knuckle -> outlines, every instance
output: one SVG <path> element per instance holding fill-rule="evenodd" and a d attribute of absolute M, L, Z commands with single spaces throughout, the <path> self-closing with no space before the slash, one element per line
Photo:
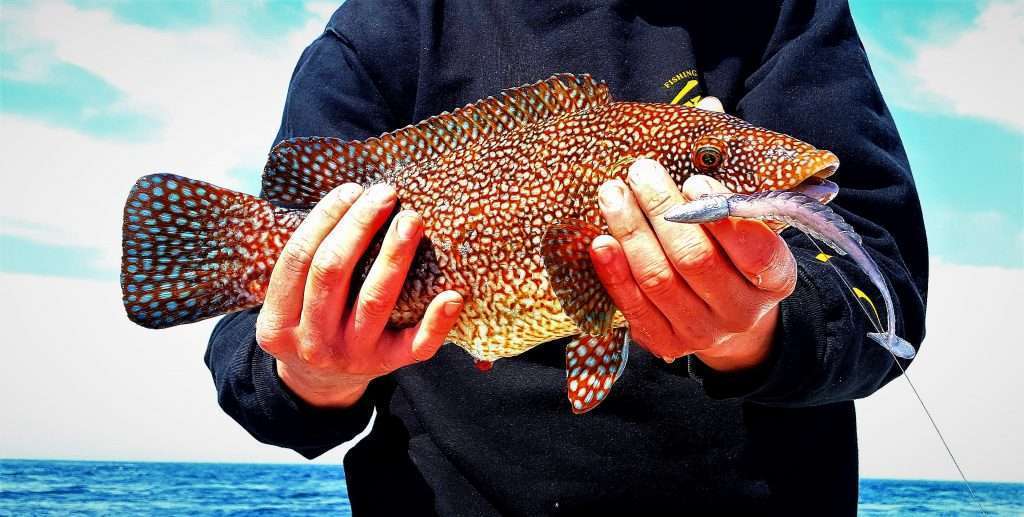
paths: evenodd
<path fill-rule="evenodd" d="M 330 195 L 320 201 L 314 208 L 309 217 L 314 221 L 335 221 L 340 218 L 340 208 L 337 203 L 334 202 Z"/>
<path fill-rule="evenodd" d="M 367 285 L 365 295 L 360 299 L 359 311 L 368 318 L 375 320 L 388 317 L 392 310 L 392 304 L 388 303 L 387 297 L 381 288 Z"/>
<path fill-rule="evenodd" d="M 322 344 L 317 340 L 307 339 L 298 347 L 297 354 L 302 361 L 311 368 L 322 369 L 329 366 L 330 358 Z"/>
<path fill-rule="evenodd" d="M 329 249 L 321 248 L 314 257 L 310 266 L 310 273 L 313 281 L 320 283 L 315 287 L 328 287 L 333 283 L 332 281 L 341 275 L 344 271 L 345 258 L 334 251 Z"/>
<path fill-rule="evenodd" d="M 675 274 L 671 269 L 660 265 L 652 265 L 645 268 L 637 275 L 637 283 L 644 292 L 660 293 L 670 288 L 673 283 Z"/>
<path fill-rule="evenodd" d="M 669 193 L 660 191 L 646 197 L 644 201 L 647 213 L 654 218 L 662 215 L 670 209 L 675 203 L 676 199 Z"/>
<path fill-rule="evenodd" d="M 651 314 L 650 307 L 641 299 L 637 298 L 626 301 L 620 309 L 623 315 L 630 323 L 630 325 L 639 329 L 645 329 L 644 323 L 650 318 Z M 638 332 L 639 335 L 647 336 L 645 332 Z"/>
<path fill-rule="evenodd" d="M 340 219 L 351 204 L 358 198 L 362 191 L 361 186 L 356 183 L 346 183 L 335 188 L 318 202 L 311 215 L 335 224 Z"/>
<path fill-rule="evenodd" d="M 408 260 L 408 255 L 404 255 L 396 250 L 391 252 L 383 253 L 376 258 L 375 263 L 379 263 L 383 270 L 388 273 L 388 276 L 397 275 L 403 268 L 405 261 Z M 393 238 L 390 235 L 388 239 Z M 395 246 L 390 249 L 394 250 Z M 385 243 L 386 248 L 388 243 Z"/>
<path fill-rule="evenodd" d="M 360 231 L 366 231 L 373 227 L 374 223 L 381 208 L 369 202 L 357 202 L 352 210 L 353 221 Z"/>
<path fill-rule="evenodd" d="M 287 272 L 294 274 L 305 274 L 306 270 L 312 260 L 313 255 L 304 239 L 293 237 L 284 250 L 278 262 Z"/>
<path fill-rule="evenodd" d="M 279 317 L 262 311 L 256 320 L 255 338 L 259 346 L 268 352 L 275 352 L 281 350 L 286 340 L 287 333 Z"/>
<path fill-rule="evenodd" d="M 633 278 L 625 268 L 614 268 L 610 271 L 609 271 L 605 280 L 606 286 L 609 291 L 620 292 L 626 292 L 629 286 L 633 282 Z"/>
<path fill-rule="evenodd" d="M 280 341 L 280 331 L 273 329 L 268 329 L 257 324 L 257 327 L 255 337 L 258 345 L 265 351 L 273 355 L 273 354 L 281 350 Z"/>
<path fill-rule="evenodd" d="M 644 228 L 638 221 L 627 221 L 620 225 L 615 233 L 615 238 L 621 242 L 630 242 L 642 237 Z"/>
<path fill-rule="evenodd" d="M 698 274 L 709 270 L 715 265 L 716 259 L 715 250 L 708 243 L 690 240 L 682 240 L 673 244 L 671 253 L 675 258 L 675 266 L 681 273 Z"/>

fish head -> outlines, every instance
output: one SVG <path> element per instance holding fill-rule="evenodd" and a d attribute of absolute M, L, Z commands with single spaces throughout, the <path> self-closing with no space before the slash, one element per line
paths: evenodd
<path fill-rule="evenodd" d="M 735 193 L 749 193 L 770 190 L 790 190 L 799 191 L 824 203 L 831 201 L 838 191 L 838 186 L 825 179 L 834 174 L 840 163 L 833 153 L 820 149 L 793 137 L 755 126 L 732 116 L 716 113 L 711 114 L 717 121 L 695 136 L 685 152 L 687 174 L 701 174 L 713 177 Z"/>

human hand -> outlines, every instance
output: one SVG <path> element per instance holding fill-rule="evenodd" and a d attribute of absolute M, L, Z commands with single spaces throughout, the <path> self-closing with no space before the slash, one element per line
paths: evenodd
<path fill-rule="evenodd" d="M 688 178 L 681 193 L 663 167 L 653 160 L 641 159 L 632 165 L 628 175 L 629 189 L 621 180 L 608 181 L 599 190 L 599 205 L 612 234 L 596 237 L 590 247 L 597 274 L 628 322 L 633 340 L 667 361 L 692 353 L 713 369 L 730 372 L 755 366 L 767 357 L 778 320 L 778 303 L 792 293 L 796 283 L 797 271 L 795 259 L 784 241 L 776 233 L 758 221 L 731 218 L 703 225 L 671 223 L 662 217 L 670 207 L 703 194 L 729 191 L 717 181 L 703 175 Z"/>
<path fill-rule="evenodd" d="M 388 230 L 380 251 L 352 306 L 346 306 L 351 278 L 360 259 L 376 233 L 393 209 L 396 199 L 394 188 L 379 184 L 364 191 L 358 184 L 345 184 L 333 190 L 318 203 L 288 241 L 272 272 L 266 298 L 256 322 L 256 338 L 259 345 L 275 358 L 278 375 L 287 386 L 302 399 L 316 407 L 347 407 L 357 403 L 371 380 L 404 366 L 431 358 L 444 342 L 462 307 L 462 297 L 454 291 L 439 293 L 428 306 L 423 319 L 417 326 L 402 329 L 385 328 L 422 235 L 422 221 L 415 212 L 406 210 L 396 216 Z"/>

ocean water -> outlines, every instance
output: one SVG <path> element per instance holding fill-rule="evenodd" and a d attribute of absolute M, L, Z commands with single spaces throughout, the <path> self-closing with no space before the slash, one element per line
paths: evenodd
<path fill-rule="evenodd" d="M 298 514 L 351 515 L 343 471 L 341 465 L 280 465 L 258 464 L 42 461 L 0 460 L 0 515 L 243 515 Z"/>
<path fill-rule="evenodd" d="M 0 460 L 0 515 L 233 515 L 312 514 L 351 515 L 341 466 L 305 465 L 97 462 L 13 460 Z M 960 483 L 949 481 L 867 480 L 861 482 L 861 515 L 964 515 L 981 513 Z M 988 514 L 1024 516 L 1024 483 L 977 483 L 972 485 Z"/>

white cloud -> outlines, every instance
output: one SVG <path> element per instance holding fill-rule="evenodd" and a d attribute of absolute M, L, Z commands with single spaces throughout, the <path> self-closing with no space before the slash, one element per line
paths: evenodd
<path fill-rule="evenodd" d="M 238 189 L 241 183 L 227 172 L 245 166 L 257 177 L 279 124 L 288 81 L 301 50 L 320 34 L 330 13 L 321 3 L 309 6 L 316 18 L 287 36 L 268 42 L 222 26 L 183 31 L 166 31 L 123 23 L 106 11 L 80 9 L 59 1 L 3 6 L 5 44 L 11 48 L 46 49 L 54 59 L 77 65 L 121 90 L 125 96 L 119 108 L 151 115 L 163 123 L 160 133 L 142 142 L 101 138 L 20 116 L 0 115 L 0 138 L 8 181 L 15 181 L 16 188 L 0 188 L 0 233 L 14 234 L 50 243 L 92 247 L 101 250 L 106 268 L 115 269 L 120 252 L 120 218 L 125 196 L 136 177 L 153 172 L 173 172 Z M 46 67 L 37 54 L 18 73 L 28 77 L 46 73 Z"/>
<path fill-rule="evenodd" d="M 907 66 L 907 73 L 917 84 L 922 93 L 947 106 L 956 114 L 992 120 L 1024 131 L 1024 98 L 1021 94 L 1021 86 L 1024 81 L 1024 67 L 1019 63 L 1024 50 L 1024 0 L 1016 0 L 1009 2 L 993 2 L 986 6 L 972 26 L 951 38 L 944 34 L 937 35 L 936 43 L 918 43 L 914 57 Z"/>
<path fill-rule="evenodd" d="M 1024 360 L 1019 327 L 1021 300 L 1024 295 L 1024 269 L 967 266 L 935 262 L 932 267 L 927 320 L 927 336 L 920 355 L 909 370 L 910 375 L 969 477 L 978 480 L 1023 481 L 1024 465 L 1019 460 L 1024 454 L 1024 378 L 1020 375 L 1019 366 Z M 956 479 L 957 473 L 905 380 L 897 379 L 877 393 L 857 403 L 862 477 L 932 478 Z"/>
<path fill-rule="evenodd" d="M 4 374 L 0 376 L 0 389 L 5 395 L 0 403 L 0 457 L 24 457 L 228 461 L 299 461 L 297 454 L 257 443 L 217 407 L 213 385 L 201 358 L 213 323 L 209 322 L 156 331 L 143 329 L 128 322 L 119 301 L 120 291 L 113 283 L 0 273 L 5 293 L 0 308 L 5 326 Z M 961 266 L 938 263 L 933 266 L 927 341 L 910 373 L 969 475 L 976 480 L 1024 481 L 1024 467 L 1018 459 L 1024 455 L 1024 381 L 1018 370 L 1024 359 L 1019 337 L 1020 300 L 1024 292 L 1024 269 Z M 904 380 L 898 379 L 878 393 L 858 403 L 861 471 L 864 477 L 953 478 L 957 475 Z M 340 462 L 342 448 L 326 456 L 323 461 Z"/>
<path fill-rule="evenodd" d="M 5 294 L 0 304 L 5 329 L 3 373 L 0 377 L 0 390 L 4 394 L 0 406 L 0 458 L 45 458 L 256 462 L 305 461 L 295 452 L 258 443 L 218 407 L 210 374 L 203 362 L 204 349 L 213 325 L 212 321 L 160 331 L 147 330 L 130 323 L 124 315 L 118 286 L 113 283 L 0 273 L 0 278 Z M 341 447 L 323 456 L 317 461 L 338 464 L 348 447 Z"/>

